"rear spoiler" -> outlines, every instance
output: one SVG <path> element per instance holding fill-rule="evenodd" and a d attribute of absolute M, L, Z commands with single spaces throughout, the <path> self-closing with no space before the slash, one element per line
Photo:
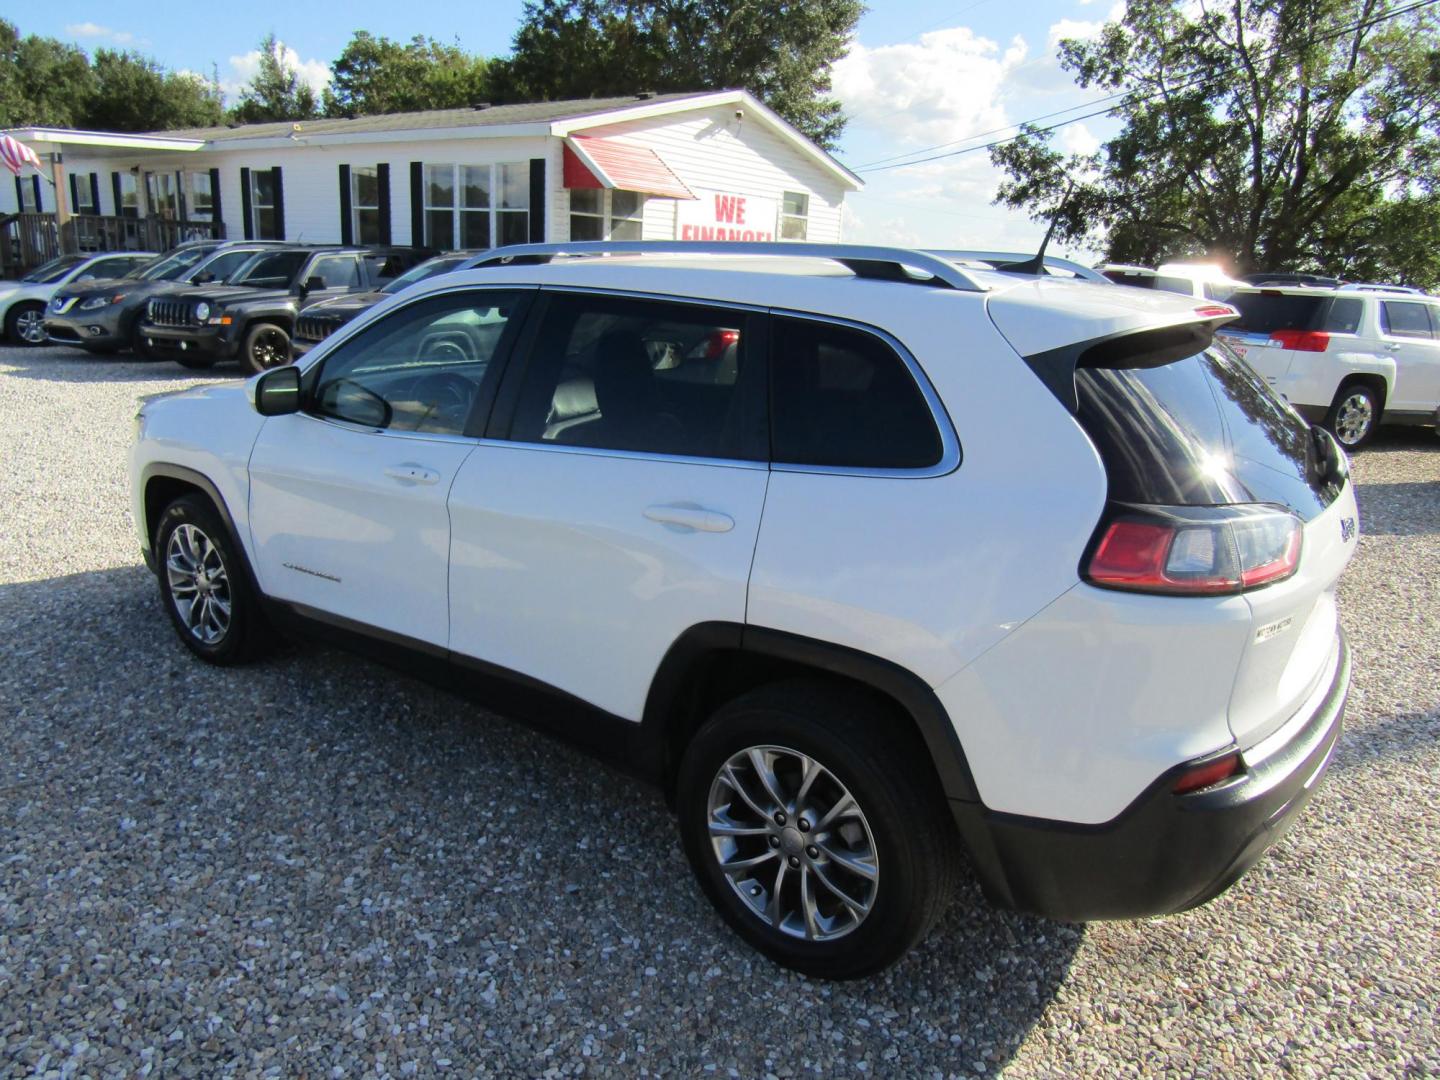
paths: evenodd
<path fill-rule="evenodd" d="M 1238 317 L 1238 313 L 1227 305 L 1204 305 L 1196 309 L 1197 320 L 1166 326 L 1110 334 L 1023 357 L 1027 364 L 1067 410 L 1074 414 L 1080 408 L 1074 374 L 1082 368 L 1157 368 L 1199 353 L 1211 346 L 1218 327 Z"/>

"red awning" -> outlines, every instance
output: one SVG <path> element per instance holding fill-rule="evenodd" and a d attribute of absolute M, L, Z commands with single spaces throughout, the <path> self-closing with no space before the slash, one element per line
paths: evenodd
<path fill-rule="evenodd" d="M 572 136 L 565 139 L 564 158 L 564 183 L 567 188 L 610 188 L 678 199 L 693 200 L 697 198 L 654 151 L 647 148 L 616 142 L 598 137 Z"/>

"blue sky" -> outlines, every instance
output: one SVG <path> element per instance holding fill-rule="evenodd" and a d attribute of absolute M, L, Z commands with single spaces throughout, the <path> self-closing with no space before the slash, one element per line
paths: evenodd
<path fill-rule="evenodd" d="M 1053 58 L 1058 37 L 1092 34 L 1112 11 L 1111 0 L 875 0 L 860 24 L 851 53 L 835 70 L 835 89 L 851 118 L 837 155 L 853 168 L 927 147 L 964 140 L 950 150 L 986 140 L 981 133 L 1100 97 L 1099 91 L 1080 91 Z M 296 3 L 215 4 L 197 8 L 114 0 L 102 4 L 71 0 L 64 5 L 32 6 L 15 20 L 22 30 L 67 39 L 85 47 L 134 47 L 173 68 L 209 74 L 214 66 L 227 89 L 238 88 L 255 68 L 257 42 L 270 30 L 293 52 L 292 61 L 317 85 L 356 28 L 402 40 L 421 33 L 489 56 L 506 52 L 521 15 L 522 0 L 489 0 L 463 5 L 450 0 L 361 0 L 340 5 Z M 868 189 L 847 199 L 846 239 L 934 246 L 1033 248 L 1044 228 L 991 203 L 998 177 L 981 150 L 916 167 L 863 173 Z M 1066 146 L 1087 150 L 1110 130 L 1102 118 L 1061 129 Z"/>

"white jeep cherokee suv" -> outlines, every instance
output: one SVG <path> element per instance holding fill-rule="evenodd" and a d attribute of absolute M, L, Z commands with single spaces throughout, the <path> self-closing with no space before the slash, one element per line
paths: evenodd
<path fill-rule="evenodd" d="M 131 461 L 139 537 L 181 641 L 203 660 L 230 665 L 257 655 L 283 627 L 329 635 L 484 699 L 661 786 L 678 816 L 681 839 L 703 889 L 739 934 L 781 963 L 819 976 L 860 976 L 895 961 L 932 926 L 966 857 L 996 903 L 1071 921 L 1183 911 L 1224 891 L 1297 816 L 1333 752 L 1349 680 L 1349 658 L 1336 621 L 1335 584 L 1355 548 L 1357 512 L 1344 455 L 1325 432 L 1313 431 L 1211 336 L 1230 309 L 1166 293 L 963 268 L 920 251 L 815 245 L 578 244 L 508 248 L 385 300 L 288 368 L 147 403 Z"/>
<path fill-rule="evenodd" d="M 1411 290 L 1365 286 L 1312 287 L 1308 286 L 1239 288 L 1226 299 L 1241 315 L 1218 333 L 1306 418 L 1327 427 L 1348 450 L 1366 444 L 1381 423 L 1435 424 L 1440 406 L 1440 301 Z"/>

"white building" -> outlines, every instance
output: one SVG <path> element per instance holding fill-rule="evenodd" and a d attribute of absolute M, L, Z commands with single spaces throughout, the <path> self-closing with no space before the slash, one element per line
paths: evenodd
<path fill-rule="evenodd" d="M 504 243 L 577 239 L 840 239 L 843 199 L 863 182 L 752 96 L 739 90 L 496 106 L 131 135 L 34 128 L 8 132 L 34 149 L 46 164 L 42 175 L 29 168 L 11 184 L 0 183 L 0 215 L 21 213 L 0 236 L 13 256 L 28 229 L 29 259 L 63 250 L 158 246 L 222 230 L 225 237 L 321 242 L 417 244 L 440 249 L 489 247 Z"/>

